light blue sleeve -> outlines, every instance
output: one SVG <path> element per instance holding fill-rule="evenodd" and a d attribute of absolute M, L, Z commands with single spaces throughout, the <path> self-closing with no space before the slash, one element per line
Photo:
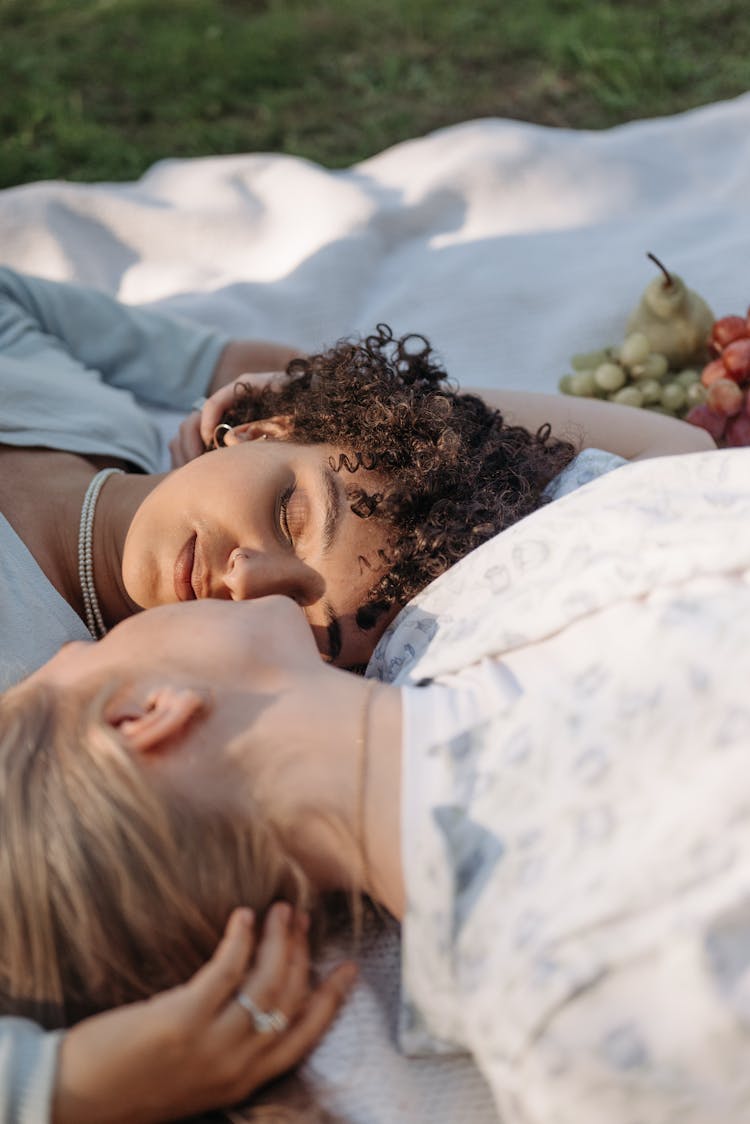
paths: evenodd
<path fill-rule="evenodd" d="M 59 1047 L 63 1032 L 46 1032 L 32 1022 L 15 1018 L 0 1018 L 0 1124 L 48 1124 L 51 1119 L 52 1099 L 57 1069 Z"/>
<path fill-rule="evenodd" d="M 0 362 L 13 360 L 54 372 L 55 379 L 86 372 L 91 380 L 129 391 L 145 403 L 187 410 L 197 396 L 205 393 L 217 361 L 229 337 L 197 324 L 158 313 L 126 306 L 100 292 L 76 285 L 49 281 L 19 274 L 9 269 L 0 269 Z M 0 365 L 0 379 L 6 374 Z"/>
<path fill-rule="evenodd" d="M 548 501 L 560 499 L 601 476 L 628 463 L 624 457 L 596 448 L 588 448 L 582 450 L 547 486 L 544 491 L 544 498 Z"/>

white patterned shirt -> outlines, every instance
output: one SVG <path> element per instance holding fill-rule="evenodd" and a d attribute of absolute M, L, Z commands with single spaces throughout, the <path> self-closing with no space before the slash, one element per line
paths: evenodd
<path fill-rule="evenodd" d="M 468 1049 L 484 1072 L 504 1124 L 742 1124 L 750 1113 L 750 449 L 642 461 L 602 478 L 530 516 L 468 556 L 413 600 L 382 639 L 374 662 L 384 677 L 405 687 L 403 849 L 408 905 L 404 926 L 402 1041 L 412 1051 Z"/>

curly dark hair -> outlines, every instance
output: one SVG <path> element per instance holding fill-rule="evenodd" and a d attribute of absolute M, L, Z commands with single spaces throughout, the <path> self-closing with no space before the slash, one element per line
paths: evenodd
<path fill-rule="evenodd" d="M 232 426 L 276 415 L 290 415 L 293 421 L 290 439 L 306 444 L 326 443 L 344 450 L 332 468 L 354 472 L 358 467 L 377 472 L 386 489 L 370 492 L 354 485 L 347 491 L 351 509 L 357 516 L 377 518 L 387 527 L 386 573 L 378 579 L 355 617 L 360 628 L 369 629 L 388 610 L 403 603 L 477 546 L 541 506 L 546 485 L 576 454 L 573 444 L 553 438 L 547 424 L 534 433 L 505 423 L 501 414 L 476 395 L 456 391 L 425 337 L 413 333 L 396 339 L 388 325 L 379 324 L 375 333 L 361 340 L 343 340 L 322 353 L 293 360 L 287 368 L 287 380 L 258 389 L 242 383 L 235 403 L 222 419 Z"/>

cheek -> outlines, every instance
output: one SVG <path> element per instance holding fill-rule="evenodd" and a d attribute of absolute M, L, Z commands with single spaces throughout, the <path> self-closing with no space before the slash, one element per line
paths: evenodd
<path fill-rule="evenodd" d="M 144 562 L 152 566 L 154 556 L 158 555 L 160 544 L 171 545 L 186 511 L 189 497 L 197 492 L 197 485 L 192 487 L 189 480 L 181 474 L 187 470 L 179 470 L 168 476 L 148 495 L 134 512 L 126 537 L 123 552 L 123 577 L 127 569 L 134 577 Z"/>
<path fill-rule="evenodd" d="M 337 659 L 333 661 L 335 665 L 349 670 L 366 666 L 371 658 L 377 644 L 385 630 L 398 613 L 400 606 L 396 607 L 379 617 L 373 627 L 363 630 L 356 623 L 356 619 L 352 619 L 351 628 L 347 631 L 341 653 Z"/>
<path fill-rule="evenodd" d="M 243 785 L 239 776 L 231 766 L 231 762 L 218 751 L 214 739 L 209 740 L 197 726 L 193 731 L 189 745 L 179 747 L 168 753 L 144 755 L 141 760 L 144 773 L 154 786 L 176 793 L 191 802 L 195 801 L 204 807 L 208 805 L 219 812 L 240 811 L 247 807 Z"/>
<path fill-rule="evenodd" d="M 143 608 L 143 596 L 139 586 L 140 569 L 137 561 L 142 554 L 138 546 L 138 533 L 137 528 L 132 523 L 124 544 L 121 566 L 122 579 L 126 594 Z"/>
<path fill-rule="evenodd" d="M 178 497 L 174 497 L 170 500 L 169 492 L 171 491 L 168 484 L 162 483 L 150 493 L 134 512 L 126 538 L 126 551 L 135 551 L 145 548 L 148 543 L 154 541 L 154 532 L 157 527 L 166 530 L 169 524 L 169 512 L 177 510 Z"/>
<path fill-rule="evenodd" d="M 156 597 L 159 573 L 159 544 L 169 542 L 169 526 L 160 513 L 161 508 L 154 491 L 136 511 L 127 532 L 123 549 L 121 568 L 123 582 L 127 595 L 142 608 L 152 607 L 165 599 Z"/>

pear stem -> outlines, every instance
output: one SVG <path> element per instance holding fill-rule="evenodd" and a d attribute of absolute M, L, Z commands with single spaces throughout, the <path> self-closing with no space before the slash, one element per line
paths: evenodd
<path fill-rule="evenodd" d="M 647 252 L 647 257 L 660 269 L 664 276 L 664 288 L 670 288 L 673 284 L 673 280 L 671 275 L 667 269 L 659 259 L 651 252 Z"/>

